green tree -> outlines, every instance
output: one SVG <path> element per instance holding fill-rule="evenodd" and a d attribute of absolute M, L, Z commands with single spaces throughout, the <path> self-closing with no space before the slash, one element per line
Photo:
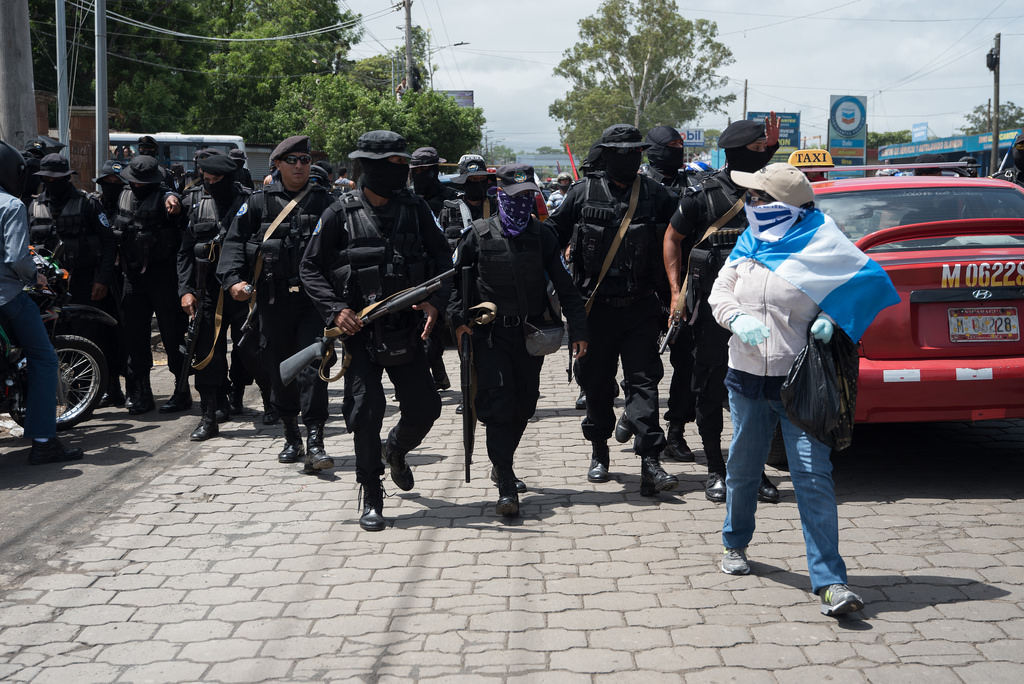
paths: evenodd
<path fill-rule="evenodd" d="M 537 148 L 536 154 L 564 154 L 564 149 L 555 147 L 547 146 L 542 146 Z"/>
<path fill-rule="evenodd" d="M 630 123 L 645 131 L 654 126 L 664 124 L 680 127 L 706 113 L 718 111 L 735 99 L 735 95 L 709 95 L 727 84 L 727 79 L 719 74 L 720 69 L 733 61 L 731 51 L 716 39 L 718 25 L 705 19 L 687 20 L 679 14 L 675 0 L 605 0 L 595 14 L 579 21 L 579 42 L 566 51 L 555 73 L 570 80 L 572 90 L 549 106 L 549 116 L 562 122 L 559 131 L 579 157 L 584 155 L 606 126 L 620 122 Z"/>
<path fill-rule="evenodd" d="M 358 60 L 347 68 L 355 80 L 365 86 L 383 92 L 392 92 L 394 88 L 405 76 L 405 48 L 404 44 L 384 54 Z M 429 32 L 418 26 L 412 26 L 412 50 L 413 66 L 418 69 L 422 90 L 430 89 L 430 75 L 428 66 Z"/>
<path fill-rule="evenodd" d="M 992 132 L 992 127 L 990 105 L 977 105 L 969 114 L 965 115 L 966 124 L 960 128 L 964 135 L 973 135 Z M 1005 130 L 1024 128 L 1024 109 L 1015 105 L 1011 100 L 999 105 L 1000 129 Z"/>
<path fill-rule="evenodd" d="M 869 130 L 867 134 L 867 148 L 878 148 L 886 145 L 906 143 L 910 143 L 912 139 L 911 130 L 906 130 L 883 132 L 877 132 Z"/>

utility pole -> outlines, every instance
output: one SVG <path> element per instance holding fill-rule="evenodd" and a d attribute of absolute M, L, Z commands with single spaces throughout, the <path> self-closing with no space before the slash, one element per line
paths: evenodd
<path fill-rule="evenodd" d="M 405 18 L 405 65 L 406 87 L 412 89 L 413 79 L 412 38 L 412 31 L 411 12 L 412 0 L 404 0 Z"/>
<path fill-rule="evenodd" d="M 747 117 L 747 107 L 748 83 L 747 79 L 744 80 L 743 103 L 743 118 L 746 119 Z"/>
<path fill-rule="evenodd" d="M 95 157 L 96 174 L 98 178 L 109 153 L 108 109 L 107 94 L 107 44 L 106 21 L 106 0 L 95 0 L 95 53 L 96 63 L 95 86 L 95 122 L 96 134 Z"/>
<path fill-rule="evenodd" d="M 999 155 L 999 139 L 1000 127 L 999 104 L 999 85 L 1000 39 L 1001 34 L 997 33 L 995 37 L 995 44 L 988 54 L 986 61 L 988 68 L 994 73 L 994 92 L 992 106 L 992 144 L 990 162 L 990 175 L 996 173 L 999 169 L 1000 162 Z"/>
<path fill-rule="evenodd" d="M 64 145 L 69 145 L 69 127 L 70 123 L 69 110 L 69 94 L 67 64 L 67 36 L 64 0 L 55 0 L 56 38 L 55 42 L 56 50 L 56 61 L 58 92 L 58 138 Z"/>
<path fill-rule="evenodd" d="M 12 2 L 4 2 L 4 10 L 0 14 L 0 35 L 3 39 L 0 43 L 0 138 L 20 150 L 24 147 L 25 142 L 38 134 L 36 128 L 34 87 L 28 6 L 28 0 L 16 0 Z"/>

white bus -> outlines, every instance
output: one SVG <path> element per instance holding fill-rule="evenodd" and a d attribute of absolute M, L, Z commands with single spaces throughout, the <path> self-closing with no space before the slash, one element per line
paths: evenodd
<path fill-rule="evenodd" d="M 226 153 L 235 148 L 245 151 L 245 144 L 241 136 L 229 135 L 194 135 L 171 132 L 165 132 L 149 134 L 143 133 L 109 132 L 109 159 L 117 160 L 127 163 L 138 153 L 138 139 L 145 135 L 150 135 L 156 140 L 158 147 L 157 157 L 160 163 L 168 167 L 175 163 L 181 163 L 187 171 L 192 168 L 194 155 L 197 150 L 207 148 L 214 148 Z"/>

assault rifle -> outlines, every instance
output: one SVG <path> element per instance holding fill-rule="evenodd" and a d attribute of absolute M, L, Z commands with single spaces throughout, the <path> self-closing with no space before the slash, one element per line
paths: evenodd
<path fill-rule="evenodd" d="M 358 315 L 361 322 L 365 325 L 387 315 L 405 310 L 425 300 L 433 293 L 441 288 L 443 281 L 454 276 L 454 268 L 419 285 L 394 294 L 361 310 Z M 328 330 L 312 344 L 281 362 L 279 368 L 282 381 L 286 385 L 292 382 L 305 367 L 315 361 L 323 361 L 333 353 L 334 342 L 337 338 L 343 341 L 349 337 L 336 328 Z"/>
<path fill-rule="evenodd" d="M 664 353 L 668 346 L 670 344 L 674 343 L 679 333 L 682 322 L 682 313 L 674 311 L 671 316 L 669 328 L 663 339 L 659 350 L 659 354 Z"/>
<path fill-rule="evenodd" d="M 196 303 L 194 315 L 190 319 L 184 341 L 179 349 L 183 355 L 183 361 L 177 377 L 176 387 L 182 388 L 187 387 L 189 374 L 192 370 L 192 364 L 198 340 L 198 335 L 204 312 L 204 303 L 208 269 L 211 263 L 210 259 L 202 258 L 197 254 L 195 260 L 196 294 Z"/>

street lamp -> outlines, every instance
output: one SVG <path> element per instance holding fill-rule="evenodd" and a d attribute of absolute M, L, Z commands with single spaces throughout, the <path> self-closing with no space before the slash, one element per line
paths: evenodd
<path fill-rule="evenodd" d="M 429 49 L 428 54 L 428 65 L 430 69 L 429 75 L 431 84 L 431 90 L 434 90 L 434 69 L 431 58 L 436 53 L 448 48 L 469 45 L 469 42 L 461 41 L 452 44 Z"/>

